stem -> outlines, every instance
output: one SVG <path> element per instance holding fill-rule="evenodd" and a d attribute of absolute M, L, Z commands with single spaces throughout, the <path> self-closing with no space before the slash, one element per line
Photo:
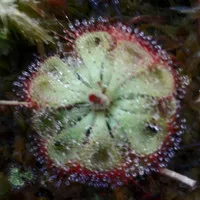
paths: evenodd
<path fill-rule="evenodd" d="M 197 36 L 198 39 L 200 35 L 200 19 L 198 16 L 197 23 L 197 34 L 198 38 Z M 200 6 L 200 0 L 196 0 L 196 6 Z M 199 42 L 200 42 L 199 38 L 198 41 Z"/>
<path fill-rule="evenodd" d="M 0 103 L 0 105 L 7 106 L 5 105 L 14 106 L 28 106 L 32 105 L 28 102 L 25 102 L 13 101 L 1 100 Z"/>
<path fill-rule="evenodd" d="M 181 182 L 189 186 L 193 189 L 194 189 L 197 183 L 198 182 L 188 177 L 178 173 L 169 169 L 164 168 L 163 167 L 160 171 L 161 174 L 165 175 Z"/>

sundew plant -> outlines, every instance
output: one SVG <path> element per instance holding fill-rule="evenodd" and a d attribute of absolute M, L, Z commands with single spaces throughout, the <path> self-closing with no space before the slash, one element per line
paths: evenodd
<path fill-rule="evenodd" d="M 185 198 L 189 198 L 198 195 L 198 178 L 191 173 L 186 173 L 186 170 L 198 168 L 198 153 L 192 149 L 199 146 L 197 133 L 198 127 L 198 119 L 191 118 L 194 114 L 198 115 L 198 106 L 199 100 L 196 70 L 199 63 L 193 60 L 188 61 L 189 57 L 197 59 L 198 44 L 197 37 L 199 33 L 195 28 L 198 24 L 198 9 L 193 2 L 187 2 L 183 8 L 181 2 L 170 2 L 162 3 L 142 1 L 127 1 L 122 2 L 114 1 L 69 1 L 67 5 L 65 1 L 18 1 L 1 1 L 0 10 L 2 33 L 2 43 L 9 45 L 6 53 L 2 54 L 2 63 L 6 63 L 2 71 L 2 98 L 0 102 L 2 115 L 1 123 L 3 128 L 2 135 L 2 183 L 8 187 L 2 187 L 2 197 L 8 199 L 17 195 L 25 195 L 39 197 L 47 199 L 66 199 L 73 188 L 79 192 L 85 189 L 89 199 L 101 199 L 103 190 L 107 199 L 166 199 L 183 198 L 187 191 L 181 191 L 181 186 L 194 191 Z M 13 69 L 9 58 L 14 57 L 15 52 L 20 51 L 20 40 L 24 46 L 23 54 L 27 49 L 30 60 L 17 54 L 20 60 Z M 197 157 L 189 156 L 192 150 Z M 9 91 L 10 85 L 13 81 L 13 90 Z M 160 187 L 166 187 L 166 191 L 160 191 Z M 77 10 L 85 11 L 85 16 L 81 13 Z M 9 40 L 15 41 L 13 47 Z M 192 31 L 188 30 L 189 23 Z M 130 190 L 136 191 L 133 195 Z M 9 126 L 10 120 L 13 125 Z"/>

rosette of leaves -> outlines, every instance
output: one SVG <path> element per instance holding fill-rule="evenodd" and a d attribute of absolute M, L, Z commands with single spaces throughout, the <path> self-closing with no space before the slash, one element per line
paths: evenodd
<path fill-rule="evenodd" d="M 92 20 L 90 21 L 76 22 L 76 26 L 70 25 L 71 29 L 65 39 L 72 48 L 72 52 L 62 60 L 57 56 L 53 56 L 41 63 L 37 63 L 39 67 L 33 74 L 25 73 L 18 84 L 25 92 L 25 100 L 29 102 L 30 106 L 35 107 L 32 119 L 32 126 L 36 133 L 34 140 L 34 148 L 39 161 L 45 164 L 48 169 L 54 169 L 58 176 L 69 182 L 80 182 L 103 187 L 120 185 L 137 176 L 147 174 L 165 167 L 179 145 L 180 125 L 179 120 L 180 100 L 183 96 L 185 84 L 174 63 L 168 54 L 159 47 L 153 40 L 137 30 L 133 30 L 123 24 L 100 21 L 96 22 Z"/>

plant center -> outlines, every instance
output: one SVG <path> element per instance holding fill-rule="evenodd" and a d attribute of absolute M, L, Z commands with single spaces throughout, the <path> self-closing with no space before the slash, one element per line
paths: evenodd
<path fill-rule="evenodd" d="M 104 110 L 108 109 L 108 108 L 110 104 L 110 98 L 106 95 L 102 93 L 90 93 L 88 96 L 88 100 L 93 110 Z"/>

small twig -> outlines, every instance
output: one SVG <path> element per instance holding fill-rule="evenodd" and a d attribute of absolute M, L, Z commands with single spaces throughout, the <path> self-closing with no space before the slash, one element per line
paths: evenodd
<path fill-rule="evenodd" d="M 146 24 L 150 23 L 159 24 L 163 24 L 165 21 L 164 17 L 156 16 L 143 15 L 141 16 L 137 16 L 130 20 L 130 23 L 133 24 L 137 24 L 142 22 L 143 23 L 148 23 Z"/>
<path fill-rule="evenodd" d="M 188 177 L 178 173 L 169 169 L 164 168 L 160 170 L 160 173 L 167 176 L 179 181 L 189 186 L 193 189 L 194 189 L 197 183 L 198 182 Z"/>
<path fill-rule="evenodd" d="M 200 147 L 200 143 L 198 142 L 194 142 L 196 143 L 186 144 L 188 145 L 183 145 L 181 148 L 181 150 L 183 150 L 191 148 L 199 148 Z"/>
<path fill-rule="evenodd" d="M 28 102 L 25 102 L 13 101 L 1 100 L 0 103 L 0 105 L 7 106 L 5 105 L 12 106 L 28 106 L 32 105 Z"/>
<path fill-rule="evenodd" d="M 43 43 L 42 42 L 38 42 L 37 45 L 37 50 L 39 54 L 40 60 L 43 61 L 45 60 L 45 48 Z"/>

